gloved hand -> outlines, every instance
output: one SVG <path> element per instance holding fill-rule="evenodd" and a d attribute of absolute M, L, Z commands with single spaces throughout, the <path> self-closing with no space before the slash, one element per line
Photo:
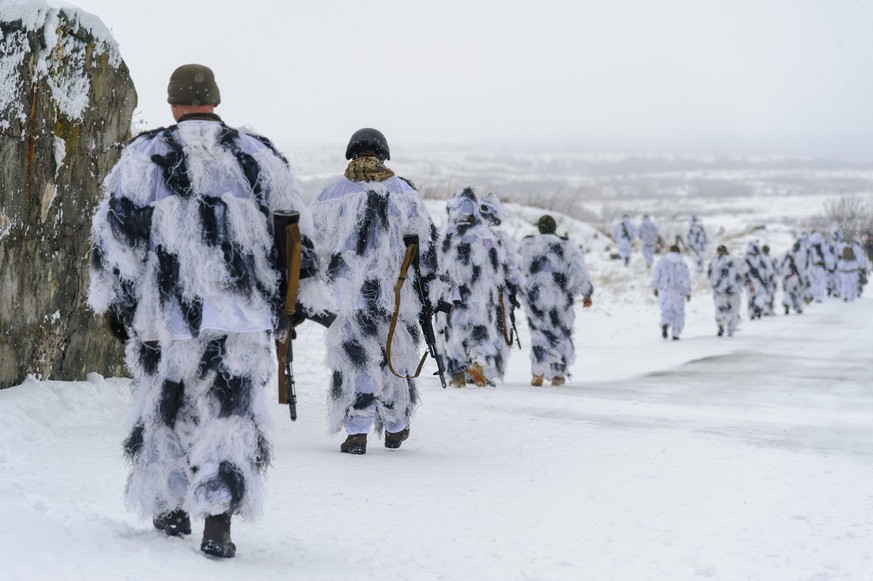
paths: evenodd
<path fill-rule="evenodd" d="M 658 291 L 659 290 L 655 289 L 652 291 L 654 292 L 654 296 L 657 297 L 658 297 Z"/>
<path fill-rule="evenodd" d="M 689 302 L 690 302 L 691 298 L 691 295 L 687 295 L 686 297 L 686 301 Z"/>

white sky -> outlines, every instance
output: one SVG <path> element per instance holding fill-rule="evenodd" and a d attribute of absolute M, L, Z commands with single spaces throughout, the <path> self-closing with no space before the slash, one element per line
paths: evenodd
<path fill-rule="evenodd" d="M 393 143 L 470 142 L 553 144 L 609 149 L 741 151 L 745 152 L 873 154 L 873 4 L 862 0 L 709 0 L 526 0 L 357 1 L 347 0 L 150 0 L 146 2 L 111 0 L 72 0 L 78 6 L 101 17 L 119 43 L 140 95 L 139 120 L 152 127 L 172 122 L 165 101 L 166 80 L 177 65 L 196 61 L 213 67 L 224 100 L 218 112 L 231 124 L 246 124 L 279 141 L 344 143 L 353 130 L 366 125 L 382 129 Z"/>

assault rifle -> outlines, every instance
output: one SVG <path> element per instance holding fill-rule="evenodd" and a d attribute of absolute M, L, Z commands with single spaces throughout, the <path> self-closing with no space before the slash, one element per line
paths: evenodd
<path fill-rule="evenodd" d="M 522 349 L 518 332 L 516 327 L 515 306 L 513 304 L 509 314 L 511 328 L 511 332 L 515 339 L 515 342 L 520 350 Z M 513 302 L 511 298 L 511 303 Z"/>
<path fill-rule="evenodd" d="M 288 404 L 291 421 L 297 420 L 296 397 L 296 388 L 292 369 L 293 355 L 292 346 L 296 333 L 292 322 L 296 313 L 302 250 L 302 244 L 299 228 L 299 212 L 275 212 L 274 217 L 274 237 L 277 250 L 277 266 L 280 273 L 280 296 L 284 294 L 282 313 L 283 324 L 279 330 L 276 343 L 279 366 L 279 387 L 278 391 L 279 403 Z"/>
<path fill-rule="evenodd" d="M 445 371 L 442 359 L 436 349 L 436 339 L 431 318 L 436 312 L 440 311 L 448 313 L 452 308 L 442 301 L 435 307 L 431 304 L 427 283 L 422 276 L 420 268 L 419 240 L 417 235 L 408 235 L 403 238 L 406 250 L 399 277 L 395 287 L 395 310 L 390 324 L 386 349 L 386 357 L 389 369 L 395 376 L 409 379 L 418 377 L 428 354 L 434 359 L 437 365 L 437 374 L 444 389 L 448 386 L 445 377 Z M 394 370 L 391 358 L 391 345 L 400 307 L 400 291 L 406 278 L 408 270 L 411 265 L 415 276 L 413 285 L 421 306 L 418 317 L 427 348 L 419 363 L 417 370 L 413 375 L 401 375 Z"/>
<path fill-rule="evenodd" d="M 274 235 L 277 252 L 277 268 L 280 273 L 280 296 L 284 296 L 283 304 L 276 344 L 279 363 L 279 383 L 278 398 L 280 404 L 288 404 L 291 420 L 295 421 L 297 417 L 296 400 L 296 387 L 293 374 L 293 341 L 296 337 L 296 326 L 307 319 L 328 328 L 336 319 L 336 315 L 326 311 L 322 314 L 313 314 L 306 311 L 297 301 L 300 278 L 311 276 L 308 272 L 301 274 L 302 252 L 302 241 L 299 229 L 299 213 L 293 212 L 285 213 L 277 211 L 274 215 Z"/>

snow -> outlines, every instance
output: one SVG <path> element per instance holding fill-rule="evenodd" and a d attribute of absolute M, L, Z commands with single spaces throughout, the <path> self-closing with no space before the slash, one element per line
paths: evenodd
<path fill-rule="evenodd" d="M 662 341 L 649 276 L 637 252 L 629 269 L 608 258 L 608 247 L 590 226 L 558 216 L 584 247 L 595 284 L 594 307 L 584 310 L 577 304 L 577 359 L 569 386 L 531 388 L 527 350 L 512 352 L 506 382 L 495 388 L 441 389 L 435 377 L 422 380 L 423 405 L 401 450 L 387 451 L 372 435 L 367 455 L 354 457 L 338 453 L 342 435 L 326 435 L 324 401 L 330 376 L 324 365 L 323 330 L 307 322 L 294 349 L 300 419 L 292 424 L 283 405 L 272 406 L 275 458 L 262 520 L 233 522 L 237 558 L 219 563 L 199 554 L 200 521 L 188 539 L 168 539 L 122 506 L 126 469 L 120 446 L 130 399 L 126 379 L 91 374 L 81 383 L 29 379 L 23 384 L 0 392 L 0 554 L 4 579 L 339 579 L 841 579 L 873 579 L 873 464 L 873 299 L 869 295 L 851 304 L 829 299 L 802 314 L 744 322 L 734 338 L 716 338 L 711 296 L 697 273 L 682 341 Z M 521 237 L 543 211 L 509 203 L 508 229 Z M 728 232 L 741 231 L 739 220 L 704 215 L 704 224 Z M 529 346 L 527 326 L 519 317 L 521 345 Z M 440 203 L 429 201 L 430 211 L 441 221 Z M 739 234 L 737 244 L 761 232 Z"/>
<path fill-rule="evenodd" d="M 90 56 L 92 60 L 103 54 L 107 54 L 110 66 L 117 68 L 121 62 L 120 51 L 109 30 L 98 17 L 66 2 L 58 0 L 4 0 L 0 7 L 0 22 L 20 22 L 22 30 L 12 30 L 0 40 L 0 111 L 7 111 L 0 123 L 0 129 L 9 128 L 9 118 L 15 117 L 23 122 L 27 115 L 18 102 L 22 84 L 46 77 L 51 90 L 53 99 L 61 112 L 71 120 L 80 120 L 89 104 L 90 76 L 86 72 L 87 67 L 85 46 L 77 36 L 80 28 L 86 30 L 95 40 L 94 50 Z M 41 49 L 37 56 L 32 79 L 20 79 L 19 67 L 30 49 L 26 32 L 42 30 L 43 39 Z M 61 11 L 65 14 L 72 26 L 72 34 L 58 37 Z"/>

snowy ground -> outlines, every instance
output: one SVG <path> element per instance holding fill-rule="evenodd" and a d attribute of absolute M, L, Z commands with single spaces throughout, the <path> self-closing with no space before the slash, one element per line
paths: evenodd
<path fill-rule="evenodd" d="M 264 517 L 255 523 L 234 523 L 237 559 L 213 561 L 199 553 L 200 521 L 190 539 L 168 539 L 125 509 L 122 502 L 125 468 L 120 446 L 128 404 L 127 381 L 92 374 L 86 382 L 29 381 L 0 393 L 0 579 L 622 579 L 771 579 L 873 579 L 873 298 L 811 305 L 805 314 L 745 323 L 735 338 L 715 338 L 711 299 L 698 276 L 682 341 L 660 340 L 655 304 L 638 254 L 630 271 L 592 251 L 588 257 L 598 288 L 593 309 L 579 311 L 577 330 L 578 359 L 570 386 L 530 388 L 527 354 L 515 350 L 505 383 L 496 388 L 441 389 L 433 377 L 422 381 L 423 403 L 407 444 L 391 452 L 372 438 L 368 455 L 353 458 L 337 451 L 343 436 L 325 434 L 324 394 L 327 383 L 320 329 L 308 324 L 294 354 L 300 393 L 300 419 L 292 425 L 283 406 L 273 407 L 275 456 Z M 521 342 L 529 346 L 526 325 L 521 324 Z"/>

